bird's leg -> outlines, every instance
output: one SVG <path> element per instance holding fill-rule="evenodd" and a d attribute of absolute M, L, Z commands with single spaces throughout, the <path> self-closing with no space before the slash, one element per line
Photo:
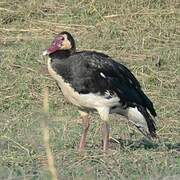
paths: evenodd
<path fill-rule="evenodd" d="M 83 132 L 81 137 L 79 147 L 79 151 L 85 150 L 84 149 L 86 142 L 87 133 L 89 128 L 89 119 L 86 115 L 86 117 L 82 117 Z"/>
<path fill-rule="evenodd" d="M 107 152 L 109 144 L 109 133 L 110 129 L 109 131 L 109 125 L 107 121 L 103 121 L 101 128 L 103 141 L 103 152 Z"/>
<path fill-rule="evenodd" d="M 109 141 L 109 130 L 110 132 L 108 121 L 109 123 L 109 107 L 101 107 L 97 109 L 100 116 L 103 121 L 102 122 L 101 128 L 103 141 L 103 149 L 104 153 L 106 153 L 108 149 Z"/>
<path fill-rule="evenodd" d="M 79 147 L 79 151 L 83 151 L 85 146 L 86 142 L 87 133 L 89 128 L 90 123 L 90 119 L 88 118 L 88 114 L 81 112 L 80 113 L 82 118 L 82 122 L 83 130 L 82 135 L 80 141 Z"/>

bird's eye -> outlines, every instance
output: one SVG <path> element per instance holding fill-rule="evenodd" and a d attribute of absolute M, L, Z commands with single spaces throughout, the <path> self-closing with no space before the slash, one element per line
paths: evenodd
<path fill-rule="evenodd" d="M 60 38 L 63 42 L 64 38 L 63 35 L 62 37 L 61 35 Z"/>

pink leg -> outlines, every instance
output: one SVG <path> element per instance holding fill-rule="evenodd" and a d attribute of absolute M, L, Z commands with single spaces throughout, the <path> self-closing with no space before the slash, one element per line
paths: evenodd
<path fill-rule="evenodd" d="M 102 125 L 102 130 L 101 128 L 102 132 L 103 144 L 103 152 L 107 152 L 109 144 L 109 126 L 108 122 L 104 121 Z"/>
<path fill-rule="evenodd" d="M 86 143 L 86 139 L 88 130 L 89 129 L 90 121 L 88 117 L 89 116 L 86 116 L 82 117 L 83 132 L 81 137 L 79 147 L 79 151 L 83 151 Z"/>

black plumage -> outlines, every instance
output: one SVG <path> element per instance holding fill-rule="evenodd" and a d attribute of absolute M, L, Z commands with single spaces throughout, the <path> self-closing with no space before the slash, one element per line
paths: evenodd
<path fill-rule="evenodd" d="M 144 94 L 138 81 L 132 73 L 123 65 L 113 60 L 108 56 L 104 54 L 93 51 L 87 51 L 75 52 L 75 44 L 74 40 L 70 34 L 64 32 L 60 34 L 66 34 L 72 46 L 68 49 L 60 49 L 52 53 L 48 53 L 51 60 L 51 67 L 63 80 L 66 83 L 76 92 L 80 95 L 93 94 L 109 99 L 116 97 L 118 98 L 118 102 L 114 105 L 110 106 L 110 113 L 114 112 L 118 113 L 118 107 L 122 111 L 128 110 L 128 108 L 136 108 L 142 114 L 146 121 L 150 136 L 155 136 L 156 127 L 155 126 L 154 118 L 156 114 L 153 104 L 148 97 Z M 135 123 L 142 133 L 142 127 Z M 125 113 L 119 113 L 123 115 L 128 114 L 128 111 Z"/>
<path fill-rule="evenodd" d="M 132 73 L 124 66 L 114 61 L 108 56 L 104 55 L 105 54 L 95 52 L 84 51 L 75 53 L 67 58 L 52 58 L 52 66 L 55 71 L 63 77 L 66 82 L 70 84 L 75 90 L 81 94 L 94 93 L 101 93 L 103 96 L 107 90 L 115 92 L 120 98 L 122 103 L 126 104 L 133 107 L 137 105 L 140 105 L 147 108 L 153 116 L 157 116 L 152 103 L 146 95 L 142 91 L 139 83 Z M 100 73 L 104 73 L 105 77 L 102 77 Z"/>

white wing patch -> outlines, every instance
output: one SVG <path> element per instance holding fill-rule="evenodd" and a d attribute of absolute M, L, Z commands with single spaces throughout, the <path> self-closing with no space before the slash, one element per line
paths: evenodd
<path fill-rule="evenodd" d="M 147 123 L 143 115 L 138 111 L 137 107 L 132 107 L 128 108 L 128 110 L 127 115 L 130 122 L 131 122 L 137 126 L 143 128 L 149 135 L 149 131 L 148 128 Z"/>
<path fill-rule="evenodd" d="M 110 92 L 107 90 L 106 89 L 105 95 L 110 96 L 111 96 Z"/>
<path fill-rule="evenodd" d="M 106 90 L 105 94 L 105 98 L 109 99 L 113 97 L 112 96 L 110 92 L 111 91 Z"/>
<path fill-rule="evenodd" d="M 106 78 L 106 77 L 102 72 L 100 73 L 101 77 Z"/>

